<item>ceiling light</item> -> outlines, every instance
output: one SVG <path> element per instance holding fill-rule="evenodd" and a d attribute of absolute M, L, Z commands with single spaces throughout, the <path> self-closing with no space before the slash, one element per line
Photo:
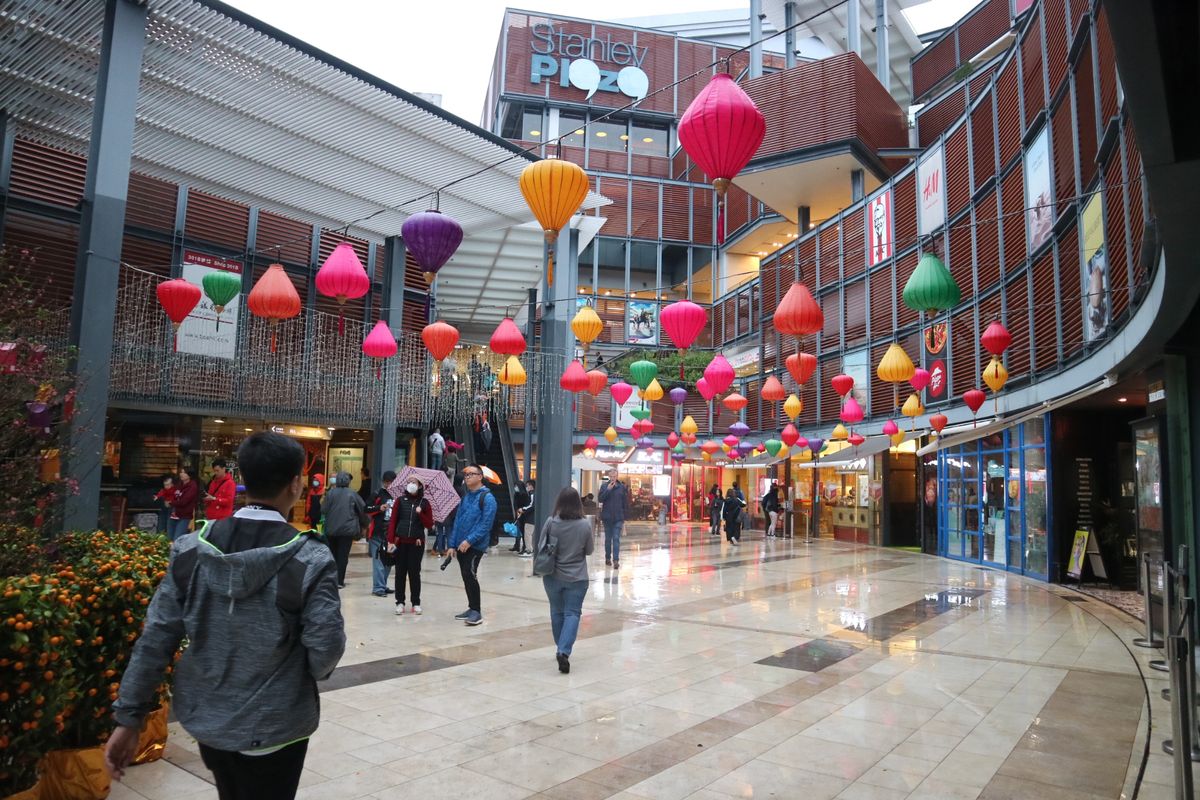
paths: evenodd
<path fill-rule="evenodd" d="M 598 137 L 602 138 L 607 136 L 608 135 L 606 131 L 598 131 L 594 134 Z"/>
<path fill-rule="evenodd" d="M 626 134 L 621 134 L 619 138 L 623 141 L 627 141 L 630 137 Z"/>
<path fill-rule="evenodd" d="M 641 140 L 645 143 L 651 143 L 654 141 L 653 137 L 645 137 Z"/>
<path fill-rule="evenodd" d="M 244 430 L 246 432 L 253 432 L 253 428 L 246 427 Z"/>
<path fill-rule="evenodd" d="M 538 130 L 532 130 L 528 133 L 532 136 L 537 137 L 541 135 L 541 132 Z"/>
<path fill-rule="evenodd" d="M 222 419 L 214 419 L 213 422 L 217 424 L 223 424 L 226 422 Z"/>
<path fill-rule="evenodd" d="M 770 244 L 774 247 L 781 247 L 783 243 L 779 242 L 773 242 Z"/>
<path fill-rule="evenodd" d="M 582 128 L 580 129 L 576 129 L 574 132 L 575 136 L 576 135 L 582 136 L 584 134 L 584 130 Z"/>
<path fill-rule="evenodd" d="M 810 230 L 814 228 L 815 228 L 815 223 L 810 222 L 809 227 Z"/>
<path fill-rule="evenodd" d="M 605 290 L 604 293 L 605 296 L 607 296 L 611 295 L 611 291 L 607 290 Z"/>
<path fill-rule="evenodd" d="M 757 255 L 761 257 L 767 255 L 767 251 L 758 251 Z"/>
<path fill-rule="evenodd" d="M 1122 403 L 1126 403 L 1128 398 L 1124 397 L 1119 397 L 1118 399 L 1117 397 L 1117 402 Z"/>

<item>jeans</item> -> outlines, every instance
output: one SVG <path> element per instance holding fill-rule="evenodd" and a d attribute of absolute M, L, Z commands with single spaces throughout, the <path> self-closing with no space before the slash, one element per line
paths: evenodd
<path fill-rule="evenodd" d="M 167 533 L 170 540 L 174 541 L 189 532 L 189 526 L 192 520 L 190 519 L 171 518 L 168 521 Z"/>
<path fill-rule="evenodd" d="M 406 598 L 405 587 L 406 578 L 411 594 L 411 601 L 414 606 L 421 606 L 421 567 L 424 550 L 424 544 L 398 544 L 395 551 L 397 572 L 396 579 L 395 601 L 398 605 L 404 603 Z"/>
<path fill-rule="evenodd" d="M 443 553 L 447 548 L 447 542 L 448 536 L 445 523 L 435 523 L 435 541 L 433 546 L 433 550 L 438 553 Z"/>
<path fill-rule="evenodd" d="M 369 554 L 372 560 L 373 594 L 386 594 L 388 578 L 391 571 L 391 566 L 385 564 L 378 556 L 379 550 L 386 548 L 386 541 L 372 537 L 368 543 Z"/>
<path fill-rule="evenodd" d="M 353 536 L 329 536 L 328 540 L 337 568 L 337 575 L 339 588 L 345 585 L 348 560 L 353 542 Z"/>
<path fill-rule="evenodd" d="M 254 756 L 246 755 L 233 751 L 218 750 L 203 744 L 199 745 L 202 762 L 213 773 L 220 800 L 292 800 L 295 796 L 301 776 L 308 745 L 308 739 L 303 739 L 268 755 Z"/>
<path fill-rule="evenodd" d="M 731 542 L 736 541 L 740 541 L 741 529 L 741 525 L 740 518 L 725 519 L 725 528 L 727 540 Z"/>
<path fill-rule="evenodd" d="M 468 601 L 468 609 L 481 613 L 481 591 L 478 579 L 478 570 L 480 562 L 485 554 L 485 551 L 472 548 L 465 553 L 458 552 L 456 556 Z"/>
<path fill-rule="evenodd" d="M 580 622 L 582 606 L 589 584 L 588 580 L 572 581 L 563 581 L 552 575 L 545 575 L 543 579 L 543 585 L 550 603 L 551 611 L 552 633 L 559 653 L 569 656 L 577 636 Z"/>
<path fill-rule="evenodd" d="M 615 521 L 603 521 L 604 531 L 604 539 L 605 561 L 619 561 L 620 539 L 624 524 L 624 520 L 619 520 Z"/>
<path fill-rule="evenodd" d="M 443 462 L 443 453 L 430 453 L 429 458 L 430 465 L 429 468 L 435 470 L 441 470 Z"/>

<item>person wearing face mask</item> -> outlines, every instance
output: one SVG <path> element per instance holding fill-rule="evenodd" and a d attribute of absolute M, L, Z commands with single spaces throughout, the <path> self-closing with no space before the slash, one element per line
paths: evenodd
<path fill-rule="evenodd" d="M 394 501 L 387 539 L 388 551 L 394 553 L 396 565 L 395 615 L 403 615 L 405 611 L 405 583 L 406 577 L 411 591 L 412 613 L 421 615 L 421 579 L 420 574 L 424 543 L 429 530 L 434 523 L 431 505 L 424 495 L 424 486 L 415 476 L 407 482 L 404 493 Z"/>

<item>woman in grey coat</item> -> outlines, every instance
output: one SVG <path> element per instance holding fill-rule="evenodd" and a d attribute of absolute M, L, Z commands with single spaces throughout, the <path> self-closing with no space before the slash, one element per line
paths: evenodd
<path fill-rule="evenodd" d="M 556 658 L 560 672 L 570 673 L 569 657 L 578 633 L 583 601 L 589 586 L 587 557 L 593 553 L 594 543 L 591 527 L 585 517 L 580 496 L 574 488 L 567 487 L 558 494 L 553 516 L 547 520 L 535 543 L 534 551 L 538 552 L 548 537 L 555 547 L 555 572 L 543 576 L 543 583 L 551 608 L 552 633 L 557 647 Z"/>
<path fill-rule="evenodd" d="M 365 508 L 365 504 L 358 493 L 349 488 L 352 478 L 351 473 L 342 471 L 336 475 L 334 488 L 328 490 L 325 494 L 322 505 L 324 520 L 324 533 L 327 538 L 336 563 L 339 588 L 344 588 L 347 565 L 353 541 L 365 531 L 369 521 Z"/>

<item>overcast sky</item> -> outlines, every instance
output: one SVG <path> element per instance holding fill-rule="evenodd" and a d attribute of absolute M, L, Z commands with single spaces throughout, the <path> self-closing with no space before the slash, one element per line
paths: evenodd
<path fill-rule="evenodd" d="M 234 6 L 259 19 L 409 91 L 442 94 L 444 108 L 475 123 L 479 121 L 506 5 L 581 18 L 612 20 L 680 12 L 680 0 L 605 0 L 601 3 L 584 3 L 577 0 L 531 0 L 527 2 L 496 0 L 337 0 L 331 3 L 290 0 L 226 0 Z M 973 6 L 977 0 L 932 0 L 906 12 L 917 31 L 947 26 Z M 686 0 L 690 11 L 719 10 L 749 6 L 745 0 Z"/>

